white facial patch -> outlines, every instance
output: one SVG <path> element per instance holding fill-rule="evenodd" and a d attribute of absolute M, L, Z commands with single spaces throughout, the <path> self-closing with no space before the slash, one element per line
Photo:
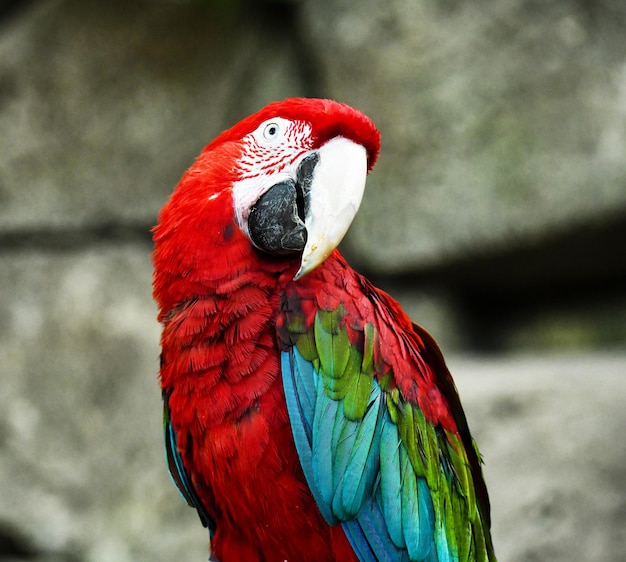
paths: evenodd
<path fill-rule="evenodd" d="M 243 138 L 244 150 L 238 164 L 242 171 L 240 180 L 233 185 L 233 198 L 236 221 L 244 233 L 249 237 L 247 225 L 250 209 L 267 190 L 278 183 L 296 179 L 297 165 L 301 158 L 311 147 L 311 127 L 303 121 L 291 121 L 277 116 L 263 122 L 251 133 Z"/>
<path fill-rule="evenodd" d="M 249 177 L 236 182 L 233 187 L 233 198 L 235 215 L 237 223 L 241 230 L 249 237 L 250 235 L 247 224 L 250 210 L 262 195 L 274 185 L 283 181 L 290 179 L 295 179 L 295 168 L 292 173 L 284 171 L 273 174 L 260 174 L 255 177 Z"/>

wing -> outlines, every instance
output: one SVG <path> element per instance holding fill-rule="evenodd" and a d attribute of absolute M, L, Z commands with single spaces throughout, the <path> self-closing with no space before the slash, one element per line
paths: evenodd
<path fill-rule="evenodd" d="M 289 414 L 297 448 L 305 476 L 322 514 L 331 525 L 341 523 L 360 561 L 495 561 L 489 530 L 489 502 L 481 472 L 478 452 L 471 438 L 456 390 L 436 343 L 424 330 L 412 324 L 396 302 L 351 270 L 342 272 L 334 286 L 314 286 L 290 285 L 284 293 L 277 333 L 282 346 L 282 374 Z"/>
<path fill-rule="evenodd" d="M 170 475 L 180 494 L 190 507 L 195 507 L 203 525 L 208 528 L 211 538 L 215 531 L 215 524 L 209 516 L 205 507 L 200 500 L 184 466 L 183 461 L 177 446 L 177 437 L 170 418 L 168 403 L 169 395 L 164 390 L 163 394 L 164 410 L 163 416 L 164 430 L 164 448 L 165 458 Z"/>

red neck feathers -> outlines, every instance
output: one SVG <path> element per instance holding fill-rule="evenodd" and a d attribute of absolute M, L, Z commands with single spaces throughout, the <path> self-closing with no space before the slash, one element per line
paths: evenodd
<path fill-rule="evenodd" d="M 297 266 L 296 260 L 275 260 L 257 251 L 236 224 L 233 208 L 232 186 L 238 178 L 235 164 L 241 153 L 241 146 L 233 142 L 227 142 L 201 154 L 193 165 L 185 174 L 160 214 L 158 225 L 153 229 L 155 246 L 153 257 L 155 267 L 154 296 L 160 308 L 159 320 L 163 322 L 171 311 L 185 302 L 196 297 L 217 292 L 231 284 L 244 284 L 251 281 L 252 276 L 258 276 L 257 282 L 261 284 L 264 273 L 275 279 L 280 272 Z"/>

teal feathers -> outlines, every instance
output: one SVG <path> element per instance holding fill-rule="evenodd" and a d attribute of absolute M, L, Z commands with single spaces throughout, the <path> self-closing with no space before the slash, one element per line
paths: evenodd
<path fill-rule="evenodd" d="M 177 437 L 170 418 L 168 403 L 168 394 L 164 391 L 163 396 L 164 405 L 163 416 L 164 444 L 164 450 L 165 458 L 169 473 L 180 494 L 190 507 L 195 507 L 203 525 L 208 528 L 211 535 L 215 532 L 215 524 L 209 516 L 206 509 L 199 500 L 194 487 L 184 466 L 177 444 Z"/>
<path fill-rule="evenodd" d="M 331 525 L 340 522 L 361 560 L 388 560 L 393 562 L 495 560 L 474 489 L 475 479 L 461 435 L 427 419 L 417 403 L 406 400 L 397 386 L 394 372 L 381 362 L 380 335 L 373 323 L 347 327 L 344 308 L 340 305 L 332 311 L 318 310 L 310 326 L 306 326 L 301 316 L 292 315 L 281 336 L 291 342 L 282 354 L 283 382 L 296 445 L 307 481 L 324 517 Z"/>

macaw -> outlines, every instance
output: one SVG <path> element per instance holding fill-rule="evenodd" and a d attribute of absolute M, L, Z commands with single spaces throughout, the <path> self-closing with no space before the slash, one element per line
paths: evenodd
<path fill-rule="evenodd" d="M 272 103 L 228 129 L 208 144 L 185 174 L 160 213 L 154 234 L 154 294 L 162 324 L 160 380 L 163 394 L 165 450 L 169 470 L 183 497 L 197 510 L 210 535 L 212 560 L 223 562 L 343 561 L 438 562 L 495 561 L 490 531 L 490 507 L 478 450 L 473 440 L 453 381 L 436 342 L 424 329 L 413 323 L 397 302 L 350 267 L 336 249 L 358 210 L 367 176 L 378 156 L 380 136 L 371 119 L 353 108 L 331 100 L 294 98 Z"/>

